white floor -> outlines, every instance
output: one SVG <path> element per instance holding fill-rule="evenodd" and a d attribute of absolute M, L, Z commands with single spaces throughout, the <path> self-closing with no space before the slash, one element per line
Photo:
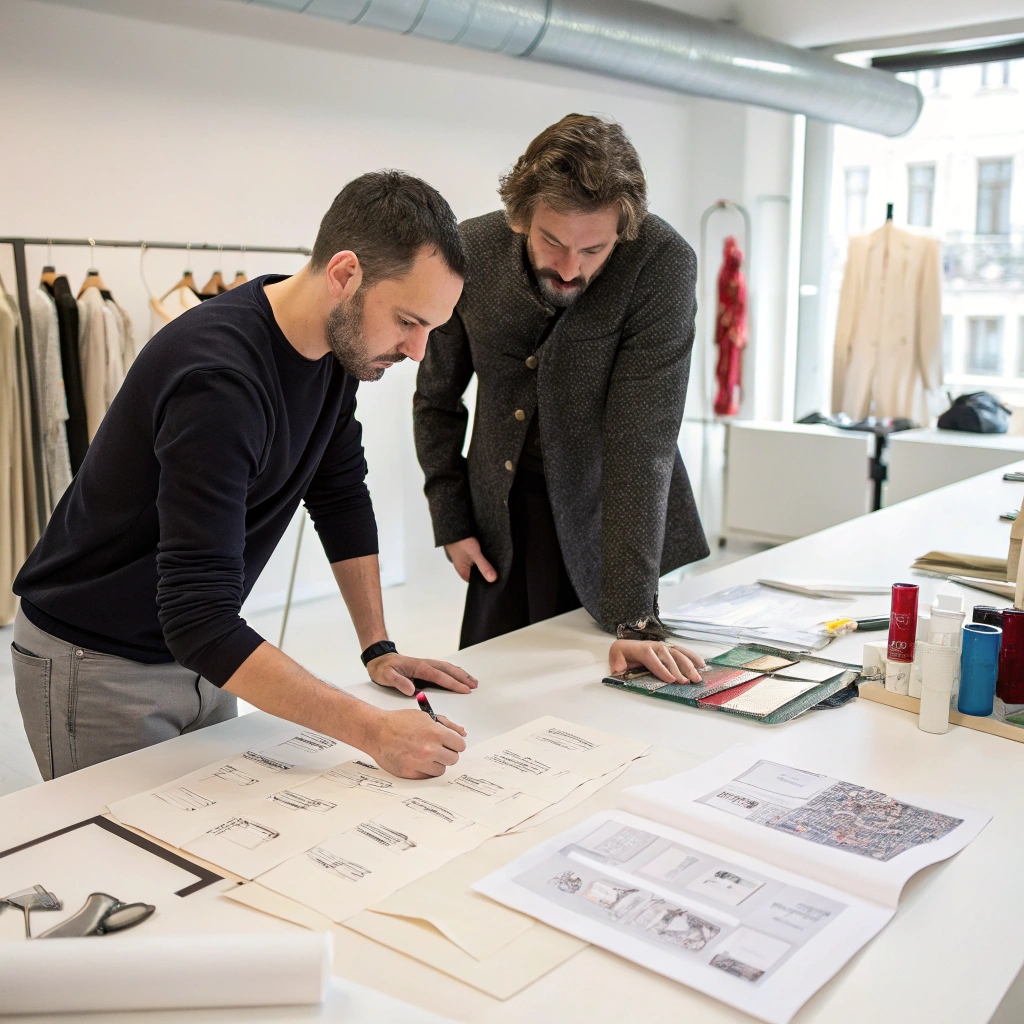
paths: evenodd
<path fill-rule="evenodd" d="M 465 586 L 448 565 L 426 582 L 393 587 L 384 590 L 385 613 L 390 635 L 403 650 L 424 656 L 442 658 L 457 650 Z M 337 685 L 347 685 L 366 679 L 359 657 L 360 647 L 340 596 L 299 604 L 291 610 L 283 645 L 285 651 L 317 675 Z M 15 694 L 10 649 L 12 626 L 0 628 L 0 796 L 29 786 L 41 780 L 25 736 Z M 686 569 L 686 574 L 697 573 L 761 550 L 762 546 L 731 544 L 726 550 L 716 549 L 709 558 Z M 274 644 L 279 641 L 282 611 L 268 611 L 249 617 L 252 626 Z"/>

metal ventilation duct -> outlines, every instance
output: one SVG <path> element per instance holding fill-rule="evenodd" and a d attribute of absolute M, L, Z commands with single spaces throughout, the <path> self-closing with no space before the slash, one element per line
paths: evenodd
<path fill-rule="evenodd" d="M 678 92 L 762 106 L 893 136 L 907 132 L 916 122 L 924 100 L 918 89 L 885 72 L 849 66 L 826 56 L 761 37 L 732 25 L 711 21 L 636 0 L 246 0 L 264 6 L 287 9 L 445 43 L 549 63 L 674 90 Z"/>

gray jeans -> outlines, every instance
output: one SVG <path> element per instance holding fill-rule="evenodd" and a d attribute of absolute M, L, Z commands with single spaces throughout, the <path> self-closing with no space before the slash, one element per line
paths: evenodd
<path fill-rule="evenodd" d="M 12 655 L 17 697 L 31 749 L 45 781 L 173 737 L 237 716 L 237 698 L 176 663 L 150 665 L 74 646 L 37 628 L 19 609 L 14 626 Z"/>

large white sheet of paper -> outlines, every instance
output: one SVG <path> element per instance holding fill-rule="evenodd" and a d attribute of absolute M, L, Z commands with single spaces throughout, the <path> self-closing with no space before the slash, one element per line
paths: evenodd
<path fill-rule="evenodd" d="M 762 860 L 895 909 L 905 882 L 923 868 L 956 854 L 978 835 L 992 817 L 987 812 L 929 796 L 906 794 L 890 795 L 810 770 L 810 766 L 782 764 L 777 746 L 768 747 L 736 747 L 694 768 L 663 780 L 625 790 L 619 803 L 626 810 L 739 850 L 755 851 Z"/>
<path fill-rule="evenodd" d="M 624 812 L 612 811 L 594 816 L 475 884 L 475 891 L 709 995 L 772 1024 L 786 1024 L 809 997 L 888 922 L 895 912 L 704 840 Z"/>

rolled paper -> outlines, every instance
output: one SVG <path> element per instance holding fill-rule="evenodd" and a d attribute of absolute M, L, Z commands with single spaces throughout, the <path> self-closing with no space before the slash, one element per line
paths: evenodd
<path fill-rule="evenodd" d="M 887 657 L 889 661 L 912 663 L 914 658 L 914 649 L 918 618 L 918 585 L 898 583 L 892 586 L 892 592 Z"/>
<path fill-rule="evenodd" d="M 287 1005 L 309 1005 L 322 1003 L 330 979 L 333 956 L 332 936 L 329 932 L 273 933 L 139 937 L 129 931 L 121 935 L 79 938 L 65 938 L 5 943 L 0 961 L 0 1013 L 24 1014 Z"/>
<path fill-rule="evenodd" d="M 955 672 L 961 655 L 955 647 L 925 642 L 920 643 L 920 652 L 922 671 L 921 693 L 918 725 L 920 730 L 939 735 L 948 731 L 950 702 Z"/>
<path fill-rule="evenodd" d="M 963 626 L 961 661 L 961 675 L 957 706 L 961 713 L 974 716 L 986 717 L 992 714 L 997 676 L 1000 643 L 1002 632 L 1001 628 L 980 623 L 968 623 Z"/>
<path fill-rule="evenodd" d="M 1006 704 L 1024 704 L 1024 610 L 1006 609 L 1003 613 L 1003 632 L 999 656 L 997 686 L 996 691 L 998 697 Z"/>

